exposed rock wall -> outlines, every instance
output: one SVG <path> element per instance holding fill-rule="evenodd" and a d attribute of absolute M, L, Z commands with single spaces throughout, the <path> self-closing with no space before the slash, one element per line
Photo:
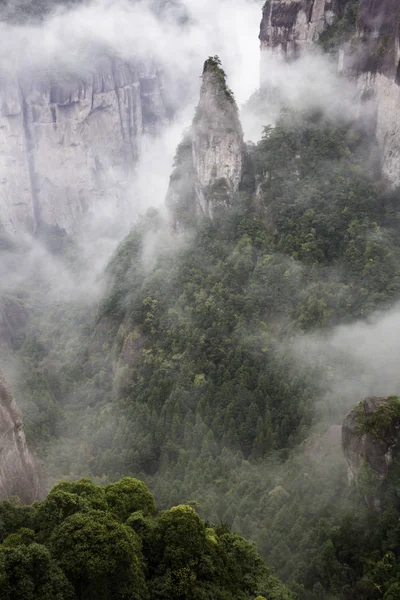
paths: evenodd
<path fill-rule="evenodd" d="M 172 175 L 167 196 L 167 204 L 171 210 L 175 226 L 179 226 L 184 219 L 196 215 L 206 216 L 211 218 L 224 209 L 233 205 L 237 196 L 243 172 L 244 158 L 244 149 L 243 134 L 235 101 L 231 92 L 227 87 L 225 75 L 218 60 L 210 58 L 205 64 L 199 102 L 191 128 L 178 149 L 175 161 L 175 169 Z"/>
<path fill-rule="evenodd" d="M 395 0 L 362 0 L 359 7 L 357 22 L 357 30 L 355 38 L 341 49 L 340 67 L 343 72 L 354 78 L 357 82 L 361 103 L 366 97 L 374 107 L 375 113 L 376 133 L 382 154 L 382 164 L 384 172 L 390 181 L 395 185 L 400 185 L 400 26 L 400 4 Z"/>
<path fill-rule="evenodd" d="M 357 38 L 358 44 L 353 44 L 345 50 L 352 59 L 357 58 L 355 65 L 360 72 L 374 73 L 379 72 L 385 75 L 391 80 L 395 80 L 400 57 L 399 42 L 400 12 L 400 6 L 397 0 L 360 0 L 357 17 Z"/>
<path fill-rule="evenodd" d="M 104 197 L 111 202 L 119 202 L 139 155 L 143 136 L 157 132 L 167 118 L 162 95 L 162 79 L 153 65 L 135 64 L 106 56 L 96 58 L 91 71 L 61 75 L 39 73 L 0 79 L 0 222 L 7 231 L 14 233 L 25 227 L 34 232 L 42 223 L 72 231 L 85 213 Z"/>
<path fill-rule="evenodd" d="M 197 176 L 197 198 L 202 211 L 206 214 L 211 214 L 215 208 L 215 204 L 210 203 L 206 192 L 217 182 L 225 182 L 227 193 L 226 202 L 231 203 L 237 193 L 241 179 L 243 160 L 243 135 L 235 102 L 231 96 L 219 68 L 206 63 L 204 71 L 199 103 L 193 126 L 192 144 L 194 165 Z"/>
<path fill-rule="evenodd" d="M 339 70 L 356 80 L 361 104 L 367 98 L 374 110 L 373 118 L 375 123 L 377 138 L 381 148 L 383 171 L 394 185 L 400 185 L 400 96 L 399 91 L 400 77 L 400 4 L 397 0 L 362 0 L 358 3 L 356 26 L 351 41 L 343 44 L 339 54 Z M 349 0 L 267 0 L 264 6 L 260 32 L 261 47 L 263 51 L 277 54 L 288 60 L 293 60 L 312 45 L 326 28 L 342 15 L 345 7 Z"/>
<path fill-rule="evenodd" d="M 360 74 L 357 78 L 357 84 L 360 96 L 361 103 L 363 98 L 367 97 L 372 104 L 376 135 L 381 152 L 382 165 L 383 171 L 391 183 L 396 186 L 400 185 L 400 87 L 395 81 L 390 79 L 385 74 L 367 72 Z"/>
<path fill-rule="evenodd" d="M 270 50 L 288 59 L 297 58 L 301 52 L 317 40 L 322 31 L 333 22 L 338 11 L 337 1 L 333 0 L 267 0 L 263 8 L 263 14 L 260 33 L 261 48 Z"/>
<path fill-rule="evenodd" d="M 392 454 L 400 439 L 400 399 L 396 397 L 383 398 L 379 397 L 368 397 L 363 400 L 348 414 L 343 423 L 342 430 L 342 447 L 348 464 L 349 480 L 359 486 L 368 504 L 377 509 L 380 505 L 380 492 L 382 485 L 387 479 L 392 459 Z"/>
<path fill-rule="evenodd" d="M 30 503 L 40 498 L 42 491 L 39 472 L 34 460 L 28 449 L 23 428 L 22 417 L 3 375 L 0 370 L 0 500 L 8 499 L 11 495 L 16 495 L 25 503 Z"/>

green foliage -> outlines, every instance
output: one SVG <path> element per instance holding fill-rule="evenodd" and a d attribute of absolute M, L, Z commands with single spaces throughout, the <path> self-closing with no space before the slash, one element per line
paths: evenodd
<path fill-rule="evenodd" d="M 214 56 L 207 59 L 204 64 L 203 75 L 206 73 L 210 73 L 219 81 L 224 92 L 226 98 L 233 104 L 235 104 L 233 93 L 227 86 L 226 79 L 226 74 L 222 67 L 221 59 L 217 56 Z"/>
<path fill-rule="evenodd" d="M 0 540 L 3 541 L 10 534 L 20 530 L 23 526 L 31 531 L 34 527 L 37 511 L 37 506 L 33 505 L 29 507 L 23 506 L 17 498 L 13 498 L 0 504 Z"/>
<path fill-rule="evenodd" d="M 15 533 L 8 535 L 3 542 L 3 547 L 16 547 L 22 545 L 28 545 L 35 541 L 35 532 L 32 530 L 25 527 L 21 527 L 16 534 Z"/>
<path fill-rule="evenodd" d="M 140 543 L 135 533 L 129 528 L 116 521 L 111 514 L 98 511 L 90 511 L 86 513 L 77 513 L 66 518 L 54 531 L 50 539 L 50 547 L 53 555 L 62 569 L 74 586 L 76 595 L 81 598 L 122 599 L 137 600 L 147 598 L 147 593 L 142 566 L 142 559 Z"/>
<path fill-rule="evenodd" d="M 38 509 L 38 520 L 41 525 L 41 529 L 46 535 L 50 533 L 61 523 L 68 517 L 73 515 L 78 512 L 87 512 L 91 510 L 106 510 L 108 506 L 104 491 L 102 488 L 93 484 L 86 478 L 76 482 L 62 482 L 53 488 L 45 500 Z"/>
<path fill-rule="evenodd" d="M 126 521 L 130 514 L 135 512 L 140 511 L 145 515 L 150 515 L 156 510 L 155 502 L 153 497 L 144 483 L 134 478 L 126 477 L 116 483 L 106 486 L 105 491 L 105 495 L 109 509 L 116 517 L 122 521 Z"/>
<path fill-rule="evenodd" d="M 369 546 L 362 533 L 364 511 L 358 507 L 361 518 L 343 516 L 359 501 L 346 495 L 347 483 L 345 463 L 335 455 L 314 464 L 293 456 L 282 465 L 281 461 L 303 437 L 315 418 L 314 404 L 327 382 L 319 367 L 301 368 L 290 353 L 282 351 L 282 344 L 295 332 L 313 331 L 364 316 L 396 300 L 399 292 L 399 255 L 396 213 L 399 195 L 386 191 L 363 133 L 347 123 L 332 123 L 319 114 L 302 115 L 286 112 L 274 129 L 267 129 L 260 143 L 248 150 L 258 185 L 257 202 L 250 201 L 251 188 L 244 190 L 242 203 L 223 218 L 216 216 L 212 222 L 196 221 L 190 245 L 158 257 L 152 271 L 144 275 L 142 289 L 135 287 L 136 302 L 126 307 L 120 321 L 145 331 L 141 356 L 125 383 L 121 399 L 128 426 L 113 449 L 124 459 L 122 471 L 134 464 L 153 482 L 158 497 L 173 504 L 181 496 L 198 501 L 202 513 L 216 522 L 228 521 L 234 529 L 256 540 L 262 553 L 304 600 L 336 597 L 375 598 L 367 578 L 376 576 L 359 561 L 360 553 L 378 552 L 377 542 Z M 155 585 L 174 594 L 187 589 L 195 597 L 198 564 L 190 562 L 190 546 L 182 555 L 173 553 Z M 139 512 L 128 522 L 143 535 L 144 546 L 158 543 L 162 554 L 162 535 Z M 200 545 L 208 542 L 193 532 L 191 538 Z M 334 410 L 335 419 L 345 415 L 338 405 Z M 271 597 L 261 587 L 253 593 Z M 344 497 L 334 501 L 331 490 Z M 176 168 L 186 169 L 177 157 Z"/>
<path fill-rule="evenodd" d="M 182 505 L 157 514 L 154 501 L 143 482 L 129 478 L 124 479 L 103 489 L 87 480 L 58 484 L 44 501 L 36 505 L 34 519 L 26 510 L 22 520 L 9 520 L 9 534 L 0 546 L 0 600 L 135 600 L 147 600 L 152 597 L 167 600 L 219 599 L 224 600 L 252 600 L 260 590 L 273 600 L 292 600 L 292 595 L 264 564 L 253 546 L 238 536 L 233 536 L 210 526 L 199 517 L 191 507 Z M 54 503 L 67 496 L 74 497 L 82 501 L 80 505 L 75 504 L 72 511 L 65 511 L 65 504 L 59 504 L 58 525 L 54 524 Z M 133 506 L 143 508 L 130 515 L 126 526 L 115 518 L 115 511 L 122 520 Z M 10 511 L 9 503 L 0 503 L 0 514 Z M 50 512 L 52 527 L 47 526 L 44 516 Z M 92 510 L 95 505 L 102 506 L 102 510 Z M 36 543 L 35 538 L 41 538 L 43 545 Z M 28 524 L 33 526 L 34 530 L 25 528 Z M 110 504 L 103 504 L 106 496 Z M 118 493 L 122 498 L 117 502 Z"/>
<path fill-rule="evenodd" d="M 21 544 L 15 547 L 7 547 L 3 543 L 0 547 L 0 600 L 74 600 L 72 587 L 46 547 L 35 543 L 28 545 Z"/>
<path fill-rule="evenodd" d="M 324 29 L 319 38 L 318 42 L 324 51 L 335 53 L 339 50 L 340 45 L 352 38 L 356 33 L 356 25 L 357 13 L 359 5 L 359 0 L 345 0 L 338 5 L 342 4 L 341 13 L 337 19 L 330 25 Z"/>
<path fill-rule="evenodd" d="M 368 434 L 379 440 L 390 432 L 400 421 L 400 397 L 396 396 L 389 396 L 386 402 L 382 402 L 370 415 L 366 412 L 364 403 L 360 402 L 352 411 L 356 414 L 357 422 L 357 428 L 360 434 Z"/>
<path fill-rule="evenodd" d="M 186 135 L 177 152 L 172 179 L 183 191 L 175 217 L 188 233 L 165 239 L 162 221 L 157 213 L 147 214 L 118 248 L 106 272 L 107 291 L 93 324 L 87 315 L 67 317 L 59 307 L 51 312 L 51 326 L 44 328 L 38 318 L 22 346 L 29 375 L 23 396 L 32 388 L 44 427 L 32 428 L 36 439 L 46 440 L 42 453 L 50 478 L 92 476 L 107 485 L 103 490 L 86 481 L 58 486 L 43 503 L 26 511 L 10 503 L 0 506 L 0 534 L 10 547 L 27 537 L 19 528 L 34 530 L 37 541 L 56 549 L 57 561 L 62 561 L 61 542 L 48 540 L 52 530 L 75 539 L 84 558 L 109 527 L 125 556 L 134 551 L 135 574 L 118 562 L 107 542 L 97 556 L 98 565 L 111 561 L 100 590 L 124 595 L 124 583 L 143 569 L 146 584 L 136 589 L 155 598 L 243 599 L 291 597 L 288 592 L 263 565 L 252 546 L 235 535 L 239 533 L 255 541 L 261 553 L 302 600 L 374 600 L 397 593 L 399 574 L 399 464 L 395 457 L 380 514 L 371 514 L 357 495 L 348 490 L 346 465 L 339 447 L 322 442 L 332 423 L 340 423 L 349 406 L 331 393 L 343 381 L 343 357 L 315 357 L 304 366 L 292 350 L 292 340 L 310 332 L 329 333 L 334 326 L 365 317 L 398 301 L 400 288 L 399 191 L 387 189 L 365 133 L 348 122 L 332 122 L 320 114 L 302 114 L 286 111 L 273 129 L 267 128 L 260 143 L 247 147 L 248 163 L 238 203 L 212 220 L 198 218 L 193 211 L 193 163 L 190 138 Z M 80 567 L 67 541 L 70 580 L 87 594 L 101 594 L 84 559 Z M 150 483 L 160 508 L 180 505 L 157 515 L 149 491 L 135 479 L 109 484 L 122 475 L 138 476 Z M 60 318 L 78 335 L 60 337 Z M 386 412 L 379 416 L 379 428 L 394 415 Z M 55 362 L 63 365 L 55 375 L 50 366 Z M 201 518 L 183 502 L 198 507 Z M 54 403 L 63 415 L 53 415 Z M 213 192 L 223 193 L 221 181 Z M 213 529 L 209 523 L 228 524 Z M 219 63 L 208 65 L 218 73 Z M 366 423 L 373 432 L 377 423 Z"/>

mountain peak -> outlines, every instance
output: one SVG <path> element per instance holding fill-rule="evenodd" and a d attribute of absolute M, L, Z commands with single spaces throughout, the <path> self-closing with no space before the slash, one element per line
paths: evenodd
<path fill-rule="evenodd" d="M 219 58 L 215 56 L 207 59 L 204 64 L 200 94 L 200 98 L 190 130 L 185 135 L 177 151 L 174 171 L 171 177 L 167 200 L 167 204 L 171 210 L 174 227 L 185 226 L 196 216 L 204 216 L 212 218 L 223 210 L 233 205 L 238 192 L 243 170 L 244 147 L 243 134 L 236 103 L 232 91 L 227 87 L 226 76 Z"/>
<path fill-rule="evenodd" d="M 217 55 L 213 57 L 209 57 L 204 63 L 202 79 L 203 79 L 203 84 L 201 92 L 201 97 L 207 92 L 208 88 L 212 87 L 212 92 L 217 95 L 222 94 L 224 95 L 224 99 L 230 102 L 237 109 L 233 94 L 233 92 L 227 87 L 227 79 L 225 71 L 223 70 L 221 61 Z"/>

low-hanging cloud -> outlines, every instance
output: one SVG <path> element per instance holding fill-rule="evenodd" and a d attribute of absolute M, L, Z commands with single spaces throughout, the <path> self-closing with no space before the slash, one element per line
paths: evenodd
<path fill-rule="evenodd" d="M 175 117 L 158 137 L 145 139 L 123 210 L 107 198 L 93 207 L 85 224 L 80 247 L 91 275 L 85 282 L 94 282 L 117 243 L 127 232 L 132 222 L 150 206 L 163 206 L 175 149 L 184 129 L 190 124 L 199 89 L 202 65 L 206 56 L 218 54 L 228 75 L 228 83 L 235 93 L 238 103 L 242 104 L 259 85 L 260 73 L 259 43 L 257 37 L 263 0 L 183 0 L 179 2 L 161 2 L 155 11 L 155 3 L 147 0 L 95 0 L 66 9 L 57 9 L 42 21 L 20 24 L 0 23 L 0 72 L 3 76 L 28 74 L 38 77 L 71 73 L 78 76 L 94 69 L 94 60 L 100 53 L 114 55 L 129 61 L 155 62 L 173 78 Z M 275 122 L 283 105 L 299 109 L 312 108 L 324 110 L 329 116 L 341 117 L 345 106 L 350 118 L 356 107 L 354 86 L 338 74 L 336 62 L 316 51 L 306 53 L 294 62 L 287 63 L 278 55 L 268 51 L 263 53 L 261 73 L 264 88 L 269 90 L 268 94 L 260 96 L 261 116 L 252 114 L 245 124 L 245 136 L 256 141 L 263 125 Z M 53 264 L 40 244 L 33 244 L 33 260 Z M 57 267 L 46 269 L 52 282 L 57 282 L 57 273 L 63 270 Z M 180 82 L 184 82 L 188 93 L 182 98 Z M 60 290 L 70 278 L 61 275 Z M 75 277 L 70 281 L 73 288 Z"/>
<path fill-rule="evenodd" d="M 400 370 L 399 366 L 400 348 L 400 304 L 387 311 L 379 311 L 366 320 L 340 326 L 328 333 L 318 333 L 301 337 L 294 342 L 292 348 L 299 360 L 305 365 L 313 365 L 320 369 L 322 385 L 327 394 L 321 396 L 319 408 L 322 414 L 329 413 L 337 418 L 341 417 L 363 397 L 374 395 L 379 396 L 400 395 Z"/>
<path fill-rule="evenodd" d="M 222 0 L 216 4 L 213 0 L 185 0 L 178 4 L 167 4 L 162 12 L 157 12 L 147 0 L 96 0 L 71 9 L 55 11 L 41 23 L 15 25 L 4 22 L 0 24 L 1 45 L 0 50 L 0 70 L 6 72 L 20 72 L 27 69 L 31 72 L 46 72 L 50 70 L 81 72 L 91 68 L 94 56 L 100 53 L 114 53 L 126 60 L 156 61 L 161 66 L 175 72 L 175 76 L 188 78 L 196 88 L 203 61 L 209 55 L 217 54 L 221 56 L 239 100 L 243 102 L 258 84 L 259 64 L 257 32 L 260 18 L 261 0 Z"/>
<path fill-rule="evenodd" d="M 324 54 L 318 47 L 314 46 L 301 54 L 296 61 L 285 61 L 285 56 L 271 49 L 264 49 L 261 55 L 260 77 L 261 87 L 244 107 L 242 116 L 245 134 L 248 139 L 254 142 L 260 139 L 263 127 L 267 125 L 275 126 L 283 107 L 298 111 L 320 111 L 328 118 L 334 120 L 341 120 L 345 118 L 350 121 L 359 117 L 361 109 L 365 120 L 370 120 L 371 106 L 365 102 L 362 108 L 359 99 L 359 92 L 354 81 L 346 77 L 339 71 L 337 58 Z"/>
<path fill-rule="evenodd" d="M 126 174 L 114 169 L 104 174 L 107 179 L 107 195 L 89 206 L 89 211 L 80 224 L 80 234 L 76 241 L 80 256 L 80 264 L 73 273 L 48 251 L 42 243 L 28 236 L 23 239 L 22 246 L 29 249 L 23 261 L 12 260 L 13 253 L 4 254 L 0 294 L 31 281 L 32 270 L 38 269 L 57 295 L 62 294 L 79 297 L 80 282 L 85 281 L 87 297 L 98 296 L 97 278 L 118 243 L 129 230 L 133 222 L 151 206 L 163 207 L 175 150 L 184 129 L 190 124 L 201 81 L 200 77 L 204 60 L 210 55 L 219 54 L 222 59 L 239 102 L 244 101 L 259 82 L 259 52 L 257 36 L 262 0 L 222 0 L 216 3 L 211 0 L 185 0 L 181 2 L 157 2 L 146 0 L 96 0 L 80 3 L 68 8 L 57 8 L 41 20 L 26 20 L 21 24 L 4 20 L 0 22 L 0 79 L 5 85 L 9 79 L 45 81 L 59 80 L 75 82 L 90 76 L 96 69 L 96 59 L 104 55 L 117 57 L 154 73 L 154 66 L 165 73 L 166 91 L 174 109 L 174 117 L 156 137 L 143 136 L 140 161 L 132 167 L 128 187 L 120 194 L 118 184 L 127 179 Z M 21 2 L 7 2 L 8 13 L 14 4 L 17 17 Z"/>
<path fill-rule="evenodd" d="M 339 73 L 337 60 L 321 52 L 316 47 L 303 53 L 296 61 L 287 62 L 281 55 L 272 52 L 264 51 L 262 57 L 261 78 L 263 87 L 275 89 L 280 96 L 283 103 L 292 108 L 296 108 L 300 110 L 309 109 L 321 109 L 329 116 L 335 117 L 340 116 L 345 105 L 351 112 L 348 117 L 355 116 L 353 99 L 356 90 L 352 81 Z"/>

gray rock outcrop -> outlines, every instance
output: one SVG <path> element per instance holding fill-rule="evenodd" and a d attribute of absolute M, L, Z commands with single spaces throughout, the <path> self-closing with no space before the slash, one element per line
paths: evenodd
<path fill-rule="evenodd" d="M 362 484 L 364 496 L 368 504 L 378 509 L 380 504 L 379 497 L 380 488 L 387 479 L 394 451 L 400 439 L 400 399 L 396 397 L 385 398 L 381 397 L 366 397 L 346 416 L 342 426 L 342 445 L 345 457 L 348 465 L 349 481 L 354 482 L 358 485 Z"/>
<path fill-rule="evenodd" d="M 105 55 L 93 59 L 93 68 L 79 73 L 19 73 L 16 77 L 6 76 L 0 77 L 0 224 L 6 232 L 14 234 L 24 228 L 34 231 L 42 225 L 53 226 L 71 232 L 78 226 L 83 216 L 101 201 L 120 203 L 134 169 L 145 136 L 157 132 L 167 119 L 162 94 L 162 79 L 153 64 L 136 64 Z"/>
<path fill-rule="evenodd" d="M 400 185 L 400 38 L 400 4 L 395 0 L 361 0 L 358 11 L 356 35 L 353 40 L 345 45 L 340 52 L 339 68 L 346 74 L 356 80 L 361 103 L 366 97 L 373 105 L 376 135 L 382 154 L 382 164 L 384 172 L 390 181 L 395 185 Z"/>
<path fill-rule="evenodd" d="M 339 11 L 338 3 L 334 0 L 269 0 L 264 4 L 260 33 L 261 50 L 269 50 L 289 60 L 298 57 L 300 53 L 315 42 L 328 25 L 332 24 Z"/>
<path fill-rule="evenodd" d="M 372 118 L 382 157 L 382 168 L 388 179 L 394 185 L 400 185 L 400 20 L 400 4 L 395 0 L 361 0 L 356 7 L 357 13 L 353 33 L 350 40 L 342 43 L 338 59 L 338 70 L 352 78 L 357 86 L 360 105 L 367 100 L 372 111 Z M 347 0 L 267 0 L 264 6 L 260 32 L 261 51 L 276 54 L 289 61 L 296 58 L 318 40 L 321 33 L 343 16 L 346 5 L 354 4 Z"/>
<path fill-rule="evenodd" d="M 0 500 L 4 500 L 13 495 L 17 495 L 23 503 L 30 503 L 40 498 L 42 494 L 41 482 L 37 465 L 27 446 L 21 414 L 1 371 L 0 372 Z"/>
<path fill-rule="evenodd" d="M 170 182 L 166 202 L 171 211 L 175 228 L 184 225 L 191 217 L 200 215 L 212 218 L 223 210 L 233 205 L 237 196 L 243 172 L 244 158 L 244 146 L 242 129 L 239 119 L 237 106 L 231 92 L 227 86 L 225 74 L 217 57 L 208 59 L 205 63 L 203 72 L 200 99 L 190 131 L 186 133 L 184 139 L 178 148 L 175 160 L 175 167 Z"/>

